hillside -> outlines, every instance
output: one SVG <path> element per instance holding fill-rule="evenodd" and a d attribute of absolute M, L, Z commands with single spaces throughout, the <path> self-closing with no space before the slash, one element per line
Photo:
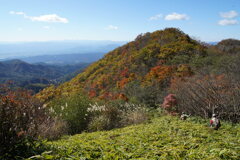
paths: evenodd
<path fill-rule="evenodd" d="M 79 72 L 89 64 L 85 63 L 74 65 L 58 66 L 54 66 L 43 64 L 30 64 L 20 60 L 10 60 L 8 61 L 4 61 L 0 62 L 0 83 L 5 83 L 8 81 L 13 81 L 15 85 L 15 86 L 22 87 L 27 89 L 31 89 L 37 92 L 45 87 L 51 84 L 55 84 L 63 80 L 60 78 L 64 78 L 66 79 L 64 76 L 77 71 Z"/>
<path fill-rule="evenodd" d="M 219 131 L 215 131 L 207 127 L 207 121 L 195 118 L 191 118 L 186 121 L 181 121 L 176 117 L 164 116 L 162 117 L 153 119 L 150 123 L 132 126 L 120 129 L 116 129 L 111 131 L 107 131 L 90 133 L 85 133 L 68 137 L 64 137 L 60 140 L 52 142 L 48 142 L 47 144 L 50 148 L 40 156 L 40 155 L 32 157 L 31 159 L 108 159 L 172 159 L 176 160 L 181 159 L 212 159 L 216 160 L 225 159 L 237 160 L 240 159 L 239 149 L 240 143 L 240 126 L 232 126 L 224 122 L 222 127 Z"/>
<path fill-rule="evenodd" d="M 43 100 L 49 100 L 56 96 L 67 95 L 71 95 L 82 91 L 89 95 L 92 98 L 97 97 L 101 99 L 107 99 L 111 100 L 120 98 L 126 100 L 133 99 L 143 101 L 148 101 L 148 97 L 145 96 L 149 94 L 149 97 L 154 97 L 148 103 L 151 105 L 156 102 L 157 94 L 162 94 L 162 90 L 166 89 L 173 77 L 180 77 L 192 75 L 193 71 L 194 62 L 202 57 L 206 56 L 206 47 L 198 42 L 192 39 L 186 34 L 179 30 L 174 28 L 167 28 L 167 29 L 139 35 L 135 40 L 106 54 L 103 58 L 90 66 L 82 73 L 75 77 L 69 82 L 63 84 L 56 88 L 48 88 L 36 96 Z"/>

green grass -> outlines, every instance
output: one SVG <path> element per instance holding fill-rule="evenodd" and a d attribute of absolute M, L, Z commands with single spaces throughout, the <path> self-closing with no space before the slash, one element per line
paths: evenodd
<path fill-rule="evenodd" d="M 51 147 L 48 151 L 31 159 L 57 159 L 61 160 L 70 159 L 118 159 L 173 159 L 175 160 L 180 159 L 196 159 L 201 160 L 205 159 L 212 160 L 224 159 L 229 160 L 233 159 L 240 160 L 240 125 L 231 126 L 229 123 L 223 123 L 221 128 L 217 131 L 210 129 L 207 125 L 207 121 L 200 119 L 193 118 L 186 121 L 181 121 L 176 117 L 164 116 L 153 119 L 150 123 L 132 126 L 120 129 L 115 129 L 110 131 L 106 131 L 90 133 L 84 133 L 72 136 L 64 137 L 60 140 L 52 142 L 48 142 L 47 145 Z"/>

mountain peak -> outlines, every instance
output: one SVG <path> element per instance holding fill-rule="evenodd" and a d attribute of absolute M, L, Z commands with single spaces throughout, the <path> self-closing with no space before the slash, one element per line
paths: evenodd
<path fill-rule="evenodd" d="M 239 54 L 240 52 L 240 40 L 232 39 L 227 39 L 220 41 L 216 46 L 217 49 L 221 52 L 233 54 Z"/>
<path fill-rule="evenodd" d="M 114 99 L 131 96 L 135 93 L 130 93 L 131 87 L 137 85 L 141 88 L 155 87 L 156 88 L 164 88 L 168 85 L 170 78 L 176 76 L 191 75 L 191 70 L 188 65 L 194 57 L 205 55 L 205 47 L 191 38 L 180 30 L 175 28 L 168 28 L 163 30 L 159 30 L 152 33 L 139 34 L 135 40 L 124 45 L 108 53 L 102 59 L 91 65 L 82 73 L 77 76 L 70 81 L 62 85 L 55 89 L 51 88 L 41 92 L 38 96 L 43 99 L 49 99 L 49 92 L 55 92 L 59 95 L 65 95 L 77 93 L 80 91 L 86 92 L 91 97 L 96 97 L 106 99 Z"/>

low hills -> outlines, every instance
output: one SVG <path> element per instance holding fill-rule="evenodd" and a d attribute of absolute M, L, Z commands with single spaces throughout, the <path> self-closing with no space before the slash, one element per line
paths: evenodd
<path fill-rule="evenodd" d="M 83 63 L 75 65 L 61 66 L 55 66 L 43 64 L 30 64 L 20 60 L 15 60 L 4 61 L 0 62 L 0 83 L 5 83 L 12 80 L 15 85 L 15 86 L 22 87 L 28 89 L 33 90 L 36 92 L 50 85 L 51 84 L 55 84 L 62 80 L 67 75 L 83 69 L 84 68 L 88 65 L 90 64 L 86 63 Z"/>

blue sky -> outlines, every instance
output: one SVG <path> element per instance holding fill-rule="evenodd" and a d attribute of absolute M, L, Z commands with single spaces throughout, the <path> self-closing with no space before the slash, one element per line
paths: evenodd
<path fill-rule="evenodd" d="M 240 0 L 0 0 L 0 18 L 1 22 L 0 29 L 0 41 L 37 41 L 60 40 L 103 40 L 126 41 L 132 41 L 139 33 L 151 32 L 168 27 L 175 27 L 179 28 L 191 36 L 203 41 L 218 41 L 227 38 L 233 38 L 240 39 Z"/>

